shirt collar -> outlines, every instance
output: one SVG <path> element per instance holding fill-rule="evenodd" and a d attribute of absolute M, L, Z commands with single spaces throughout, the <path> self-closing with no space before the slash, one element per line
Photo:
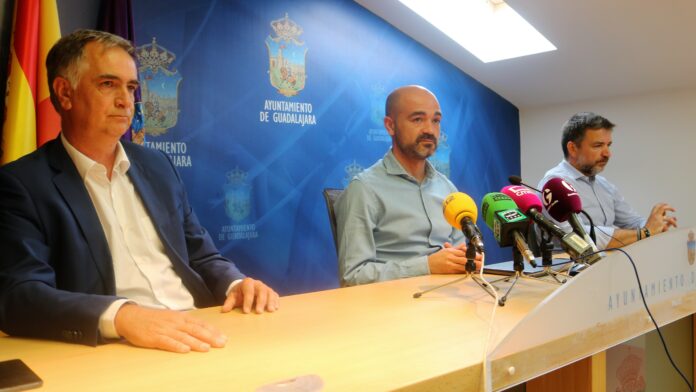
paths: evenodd
<path fill-rule="evenodd" d="M 384 166 L 386 170 L 387 174 L 400 176 L 404 177 L 404 176 L 415 181 L 415 178 L 407 171 L 403 167 L 393 154 L 393 150 L 390 148 L 383 158 Z M 427 180 L 432 178 L 435 174 L 435 170 L 431 163 L 426 158 L 425 163 L 425 179 Z"/>
<path fill-rule="evenodd" d="M 573 166 L 566 160 L 564 159 L 561 164 L 566 171 L 573 180 L 579 180 L 581 179 L 589 182 L 590 181 L 594 181 L 594 176 L 590 178 L 578 170 Z"/>
<path fill-rule="evenodd" d="M 93 160 L 75 148 L 65 137 L 61 132 L 60 137 L 61 141 L 68 154 L 75 165 L 83 181 L 90 171 L 96 167 L 102 167 L 105 172 L 105 167 L 101 164 Z M 130 162 L 120 141 L 117 145 L 117 153 L 114 162 L 113 170 L 122 175 L 127 172 L 130 166 Z"/>

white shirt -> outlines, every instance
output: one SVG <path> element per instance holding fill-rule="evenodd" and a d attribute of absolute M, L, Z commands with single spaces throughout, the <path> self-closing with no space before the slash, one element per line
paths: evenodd
<path fill-rule="evenodd" d="M 116 294 L 143 306 L 162 309 L 185 310 L 194 308 L 194 299 L 174 270 L 171 262 L 164 252 L 164 247 L 146 210 L 127 173 L 130 167 L 130 163 L 120 142 L 110 181 L 105 167 L 80 152 L 61 134 L 61 141 L 82 178 L 95 208 L 106 237 L 112 258 L 116 289 Z M 118 337 L 114 324 L 115 314 L 127 300 L 114 301 L 100 318 L 99 329 L 102 335 L 107 338 Z"/>

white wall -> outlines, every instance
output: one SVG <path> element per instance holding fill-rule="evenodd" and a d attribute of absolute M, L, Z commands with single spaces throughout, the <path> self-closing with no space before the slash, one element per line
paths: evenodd
<path fill-rule="evenodd" d="M 667 202 L 677 209 L 679 227 L 696 227 L 696 89 L 690 89 L 594 100 L 560 105 L 538 109 L 520 110 L 521 146 L 521 168 L 523 180 L 535 186 L 548 169 L 556 165 L 563 157 L 560 141 L 562 124 L 573 114 L 580 111 L 592 111 L 604 116 L 616 124 L 613 135 L 612 158 L 602 174 L 618 186 L 624 196 L 639 213 L 647 215 L 654 204 L 659 201 Z"/>
<path fill-rule="evenodd" d="M 616 124 L 613 134 L 612 158 L 602 174 L 617 185 L 625 197 L 639 213 L 647 215 L 655 202 L 666 201 L 677 209 L 679 227 L 696 227 L 696 89 L 691 89 L 594 100 L 560 105 L 538 109 L 520 110 L 521 146 L 521 166 L 522 176 L 528 184 L 536 185 L 548 169 L 556 165 L 563 157 L 560 143 L 562 124 L 573 114 L 580 111 L 592 111 L 604 116 Z M 646 352 L 646 374 L 647 390 L 687 390 L 671 368 L 664 354 L 656 333 L 652 332 L 647 335 Z M 692 381 L 692 325 L 689 317 L 662 328 L 670 350 L 678 365 Z"/>

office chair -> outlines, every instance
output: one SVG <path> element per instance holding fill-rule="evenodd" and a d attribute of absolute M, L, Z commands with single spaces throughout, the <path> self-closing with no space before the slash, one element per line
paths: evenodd
<path fill-rule="evenodd" d="M 331 227 L 334 243 L 337 254 L 338 254 L 337 233 L 337 226 L 335 213 L 334 208 L 334 204 L 337 199 L 343 191 L 343 189 L 325 188 L 322 193 L 326 204 L 328 214 L 329 222 Z"/>

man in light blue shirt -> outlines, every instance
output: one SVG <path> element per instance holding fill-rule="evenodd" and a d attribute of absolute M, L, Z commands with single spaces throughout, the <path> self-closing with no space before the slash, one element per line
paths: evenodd
<path fill-rule="evenodd" d="M 614 124 L 602 116 L 589 112 L 582 112 L 574 115 L 566 122 L 563 128 L 562 147 L 565 159 L 548 171 L 538 185 L 539 190 L 553 177 L 563 178 L 574 187 L 581 198 L 583 210 L 590 215 L 596 228 L 596 245 L 601 249 L 620 247 L 668 230 L 670 226 L 676 227 L 677 218 L 666 214 L 676 210 L 666 203 L 659 203 L 655 205 L 647 218 L 641 216 L 631 208 L 615 186 L 602 176 L 597 175 L 605 168 L 611 156 L 612 135 Z M 586 226 L 585 230 L 589 232 L 589 223 L 584 216 L 580 216 Z M 559 225 L 571 231 L 567 222 Z"/>
<path fill-rule="evenodd" d="M 441 204 L 447 195 L 458 190 L 443 174 L 436 171 L 427 159 L 435 152 L 439 141 L 441 113 L 438 101 L 431 92 L 421 86 L 406 86 L 397 89 L 388 96 L 386 104 L 385 128 L 392 137 L 392 147 L 383 158 L 354 178 L 335 204 L 341 285 L 354 285 L 428 274 L 465 273 L 465 246 L 461 232 L 453 228 L 444 220 Z"/>

